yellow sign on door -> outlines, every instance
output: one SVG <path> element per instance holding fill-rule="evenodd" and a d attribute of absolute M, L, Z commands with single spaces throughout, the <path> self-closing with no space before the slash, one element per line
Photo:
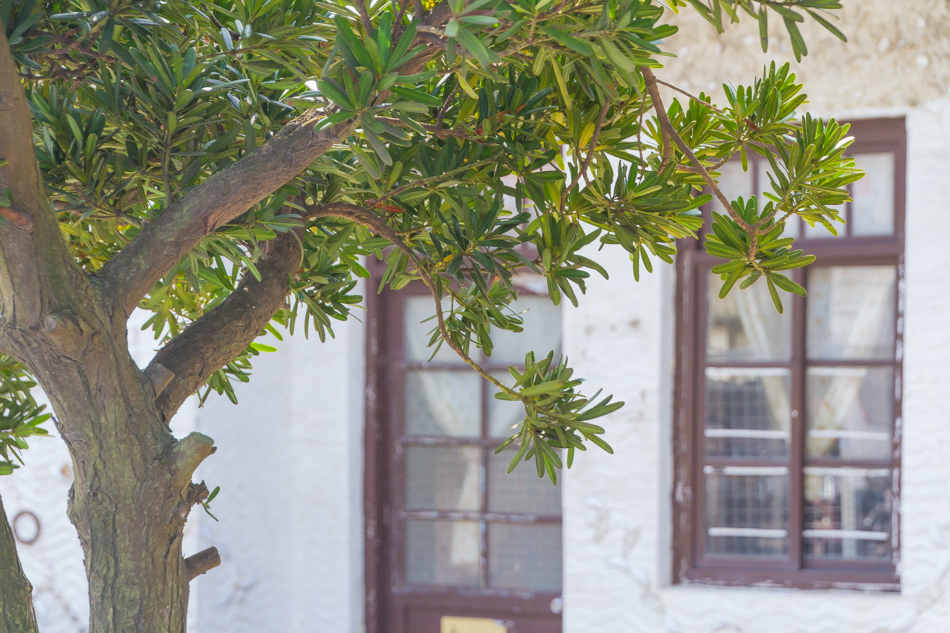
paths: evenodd
<path fill-rule="evenodd" d="M 503 621 L 484 618 L 473 618 L 449 616 L 445 616 L 441 618 L 440 633 L 508 633 L 508 629 L 506 625 Z"/>

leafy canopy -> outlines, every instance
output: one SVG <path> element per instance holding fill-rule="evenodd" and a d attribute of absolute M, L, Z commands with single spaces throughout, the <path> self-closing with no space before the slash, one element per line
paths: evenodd
<path fill-rule="evenodd" d="M 511 310 L 518 274 L 543 275 L 552 301 L 577 303 L 591 274 L 608 275 L 595 259 L 598 247 L 615 244 L 629 253 L 634 277 L 659 261 L 672 262 L 677 238 L 695 238 L 702 224 L 700 206 L 718 198 L 706 249 L 724 262 L 713 270 L 724 278 L 723 293 L 764 280 L 781 311 L 780 290 L 804 293 L 784 272 L 813 261 L 782 234 L 785 221 L 794 215 L 832 230 L 849 184 L 861 176 L 847 156 L 847 126 L 794 114 L 806 100 L 789 67 L 768 66 L 749 86 L 725 86 L 726 101 L 716 106 L 703 94 L 663 102 L 659 87 L 665 40 L 678 30 L 667 21 L 680 8 L 696 9 L 719 30 L 744 15 L 758 20 L 765 50 L 769 15 L 784 21 L 797 58 L 808 52 L 797 26 L 809 17 L 844 38 L 827 19 L 841 4 L 833 0 L 487 0 L 339 2 L 332 0 L 133 0 L 0 0 L 0 15 L 32 109 L 36 153 L 60 226 L 77 261 L 88 273 L 98 271 L 173 203 L 186 204 L 197 185 L 234 167 L 290 124 L 308 124 L 315 133 L 341 130 L 331 147 L 289 181 L 270 184 L 261 172 L 261 201 L 209 233 L 167 272 L 140 303 L 158 340 L 170 341 L 254 277 L 276 237 L 293 234 L 303 252 L 292 272 L 289 299 L 265 329 L 305 327 L 323 338 L 357 305 L 356 279 L 369 277 L 363 259 L 370 255 L 386 262 L 380 286 L 396 289 L 421 280 L 432 292 L 436 314 L 432 345 L 447 344 L 499 389 L 498 398 L 523 402 L 526 419 L 500 449 L 515 444 L 512 466 L 528 458 L 554 481 L 564 448 L 568 463 L 587 441 L 609 451 L 596 420 L 623 403 L 584 395 L 565 359 L 530 354 L 506 388 L 472 361 L 473 347 L 492 353 L 491 329 L 520 331 L 523 318 Z M 745 169 L 750 151 L 766 158 L 771 189 L 763 198 L 728 200 L 716 185 L 719 167 L 736 155 Z M 0 429 L 1 448 L 22 445 L 41 413 L 24 391 L 31 384 L 6 361 L 0 368 L 13 434 Z M 233 396 L 232 381 L 248 381 L 251 357 L 270 348 L 254 342 L 212 374 L 205 389 Z"/>

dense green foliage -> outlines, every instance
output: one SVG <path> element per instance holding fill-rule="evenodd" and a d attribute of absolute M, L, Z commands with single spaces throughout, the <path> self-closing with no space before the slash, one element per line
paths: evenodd
<path fill-rule="evenodd" d="M 812 261 L 781 234 L 790 215 L 831 228 L 850 183 L 860 176 L 845 154 L 847 127 L 794 114 L 806 100 L 789 67 L 770 67 L 747 86 L 726 86 L 726 102 L 714 107 L 705 94 L 663 104 L 651 69 L 662 69 L 664 40 L 676 32 L 668 18 L 683 6 L 698 10 L 718 29 L 746 14 L 759 22 L 765 48 L 768 15 L 783 19 L 797 57 L 807 52 L 797 24 L 810 17 L 834 31 L 827 12 L 841 7 L 837 0 L 458 0 L 437 4 L 390 0 L 361 3 L 308 0 L 215 0 L 210 2 L 95 0 L 0 0 L 0 14 L 31 105 L 37 158 L 69 248 L 84 270 L 95 274 L 149 223 L 212 176 L 238 164 L 292 121 L 308 120 L 316 132 L 347 124 L 340 141 L 289 182 L 274 184 L 260 202 L 205 237 L 155 285 L 139 307 L 153 313 L 148 323 L 158 339 L 170 340 L 233 293 L 245 276 L 259 276 L 257 265 L 275 238 L 292 231 L 304 249 L 287 304 L 273 315 L 273 326 L 312 329 L 322 338 L 361 300 L 353 291 L 367 255 L 386 260 L 382 286 L 398 288 L 420 280 L 431 288 L 439 312 L 431 343 L 447 343 L 470 362 L 473 345 L 491 354 L 491 329 L 520 331 L 522 318 L 507 307 L 516 296 L 517 274 L 543 274 L 552 300 L 576 304 L 590 274 L 607 274 L 595 260 L 598 245 L 616 245 L 629 252 L 634 276 L 674 257 L 676 239 L 696 236 L 702 220 L 698 207 L 719 198 L 707 252 L 722 259 L 723 292 L 764 279 L 781 311 L 780 291 L 805 292 L 781 272 Z M 534 458 L 539 474 L 555 478 L 563 448 L 569 462 L 587 440 L 609 450 L 593 420 L 615 410 L 621 403 L 584 396 L 565 362 L 538 350 L 498 396 L 525 404 L 526 420 L 508 442 L 520 447 L 512 463 Z M 714 183 L 719 166 L 736 155 L 745 167 L 749 151 L 766 157 L 771 167 L 767 199 L 725 200 Z M 211 376 L 206 387 L 234 398 L 231 380 L 248 381 L 251 358 L 268 347 L 254 343 Z M 8 377 L 9 411 L 40 413 L 23 397 L 24 378 Z"/>

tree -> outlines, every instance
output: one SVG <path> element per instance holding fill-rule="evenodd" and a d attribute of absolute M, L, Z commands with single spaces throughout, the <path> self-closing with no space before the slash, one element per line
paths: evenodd
<path fill-rule="evenodd" d="M 592 257 L 595 243 L 627 249 L 635 276 L 674 255 L 676 239 L 697 237 L 701 206 L 715 197 L 721 205 L 705 247 L 722 261 L 723 292 L 764 279 L 780 311 L 780 291 L 805 292 L 781 272 L 812 261 L 781 233 L 792 215 L 832 230 L 849 184 L 861 176 L 845 156 L 848 127 L 794 114 L 806 100 L 789 67 L 768 67 L 751 86 L 726 87 L 726 103 L 716 108 L 704 94 L 663 101 L 658 77 L 663 41 L 677 30 L 665 22 L 686 0 L 476 0 L 426 1 L 217 0 L 213 2 L 117 0 L 0 0 L 0 352 L 0 392 L 6 416 L 0 424 L 0 474 L 10 472 L 47 415 L 28 392 L 34 378 L 47 394 L 75 466 L 69 511 L 85 552 L 93 632 L 183 631 L 189 580 L 215 564 L 214 551 L 184 559 L 181 532 L 192 506 L 207 503 L 210 491 L 191 474 L 214 450 L 212 439 L 197 433 L 176 440 L 166 425 L 184 400 L 198 390 L 234 396 L 231 381 L 248 381 L 252 357 L 269 348 L 254 341 L 262 332 L 303 327 L 324 338 L 360 298 L 352 293 L 366 255 L 386 260 L 382 285 L 395 289 L 419 280 L 430 288 L 436 309 L 431 345 L 446 344 L 499 389 L 498 397 L 524 403 L 522 427 L 502 446 L 515 445 L 512 467 L 525 459 L 555 481 L 562 448 L 568 464 L 588 442 L 610 451 L 595 420 L 623 403 L 582 395 L 569 367 L 559 357 L 530 355 L 508 388 L 470 359 L 472 345 L 491 353 L 490 327 L 519 332 L 522 319 L 508 307 L 517 294 L 513 280 L 523 270 L 544 275 L 552 300 L 576 303 L 590 273 L 607 275 Z M 717 30 L 746 14 L 760 23 L 764 49 L 769 14 L 783 19 L 797 57 L 807 53 L 797 25 L 809 16 L 840 36 L 826 15 L 841 6 L 836 0 L 688 0 Z M 0 531 L 0 630 L 35 630 L 29 595 L 4 518 Z M 728 200 L 715 184 L 719 167 L 736 154 L 745 166 L 750 150 L 768 158 L 772 191 L 764 199 Z M 152 312 L 149 325 L 163 345 L 143 372 L 128 355 L 126 321 L 136 307 Z"/>

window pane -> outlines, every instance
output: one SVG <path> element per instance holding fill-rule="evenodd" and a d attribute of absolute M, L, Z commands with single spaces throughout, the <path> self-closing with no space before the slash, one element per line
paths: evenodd
<path fill-rule="evenodd" d="M 890 153 L 874 153 L 855 155 L 856 166 L 865 171 L 866 176 L 852 185 L 853 190 L 852 215 L 851 213 L 852 234 L 856 236 L 889 235 L 894 232 L 894 156 Z"/>
<path fill-rule="evenodd" d="M 404 305 L 404 353 L 406 361 L 415 362 L 425 362 L 429 360 L 434 348 L 427 345 L 437 324 L 436 320 L 432 318 L 435 314 L 434 302 L 431 296 L 427 295 L 406 297 Z M 465 364 L 449 346 L 443 343 L 432 362 L 462 365 Z M 443 312 L 447 311 L 451 303 L 446 299 L 443 303 Z"/>
<path fill-rule="evenodd" d="M 556 592 L 562 589 L 562 561 L 561 526 L 548 524 L 513 524 L 489 523 L 488 528 L 489 570 L 489 585 L 496 588 Z"/>
<path fill-rule="evenodd" d="M 473 371 L 410 371 L 406 373 L 405 396 L 406 434 L 414 435 L 478 436 L 480 432 L 480 378 Z"/>
<path fill-rule="evenodd" d="M 411 520 L 406 523 L 407 546 L 406 551 L 406 572 L 407 580 L 412 583 L 449 585 L 475 587 L 479 585 L 479 555 L 480 532 L 479 523 L 474 521 L 417 521 Z"/>
<path fill-rule="evenodd" d="M 499 400 L 493 396 L 497 391 L 494 385 L 489 384 L 487 387 L 489 395 L 488 402 L 488 431 L 490 437 L 499 438 L 508 438 L 525 417 L 525 410 L 523 404 L 519 401 L 513 401 Z M 509 371 L 491 373 L 494 377 L 507 386 L 511 385 L 515 382 Z"/>
<path fill-rule="evenodd" d="M 760 211 L 765 207 L 766 203 L 770 201 L 765 195 L 766 192 L 777 197 L 773 188 L 768 174 L 770 169 L 769 163 L 765 160 L 756 160 L 758 207 Z M 783 233 L 783 237 L 799 238 L 801 222 L 795 215 L 786 220 L 786 227 Z"/>
<path fill-rule="evenodd" d="M 894 357 L 894 332 L 896 270 L 891 266 L 854 266 L 850 267 L 816 267 L 808 272 L 807 346 L 809 358 L 834 359 L 890 359 Z"/>
<path fill-rule="evenodd" d="M 553 350 L 556 357 L 560 352 L 561 330 L 561 310 L 546 296 L 533 296 L 522 293 L 519 299 L 511 305 L 511 309 L 523 319 L 523 331 L 518 333 L 492 328 L 492 337 L 494 348 L 490 358 L 492 363 L 522 365 L 528 352 L 532 350 L 537 358 L 542 358 Z"/>
<path fill-rule="evenodd" d="M 718 275 L 709 272 L 707 298 L 707 361 L 784 361 L 790 357 L 791 310 L 786 310 L 784 314 L 779 314 L 772 303 L 766 284 L 759 282 L 744 290 L 734 287 L 725 299 L 718 299 L 722 281 Z"/>
<path fill-rule="evenodd" d="M 553 485 L 547 477 L 543 479 L 538 477 L 533 460 L 519 465 L 510 473 L 506 472 L 510 461 L 518 451 L 512 446 L 499 455 L 490 454 L 488 464 L 488 511 L 493 512 L 501 512 L 557 515 L 561 515 L 561 504 L 560 487 Z"/>
<path fill-rule="evenodd" d="M 803 231 L 802 237 L 808 239 L 832 239 L 845 237 L 847 232 L 847 228 L 846 224 L 832 220 L 831 223 L 838 235 L 832 234 L 822 223 L 816 223 L 815 226 L 810 226 L 806 221 L 800 221 Z M 845 213 L 844 204 L 837 206 L 841 219 L 845 219 Z"/>
<path fill-rule="evenodd" d="M 741 197 L 748 199 L 753 193 L 752 171 L 744 172 L 740 161 L 736 160 L 727 163 L 719 168 L 721 175 L 718 182 L 720 189 L 727 198 L 731 200 Z M 722 209 L 716 209 L 717 212 L 722 212 Z"/>
<path fill-rule="evenodd" d="M 891 424 L 893 417 L 894 383 L 893 368 L 832 367 L 808 368 L 807 377 L 808 413 L 807 455 L 814 457 L 837 457 L 849 459 L 889 459 L 891 452 Z"/>
<path fill-rule="evenodd" d="M 735 369 L 706 368 L 705 431 L 706 455 L 721 457 L 785 457 L 788 453 L 790 418 L 789 390 L 790 384 L 789 371 L 785 369 L 764 370 L 760 369 L 749 370 Z"/>
<path fill-rule="evenodd" d="M 478 510 L 480 506 L 480 449 L 476 447 L 438 447 L 410 446 L 405 448 L 406 476 L 408 489 L 406 495 L 406 508 L 412 510 Z"/>
<path fill-rule="evenodd" d="M 706 555 L 719 555 L 759 557 L 785 557 L 788 551 L 788 473 L 785 467 L 736 467 L 714 468 L 707 466 L 704 470 L 705 474 L 706 514 Z"/>
<path fill-rule="evenodd" d="M 804 549 L 806 558 L 859 560 L 863 559 L 882 560 L 890 557 L 891 487 L 891 472 L 887 469 L 872 470 L 852 469 L 806 468 L 804 481 L 805 491 L 805 514 Z"/>

